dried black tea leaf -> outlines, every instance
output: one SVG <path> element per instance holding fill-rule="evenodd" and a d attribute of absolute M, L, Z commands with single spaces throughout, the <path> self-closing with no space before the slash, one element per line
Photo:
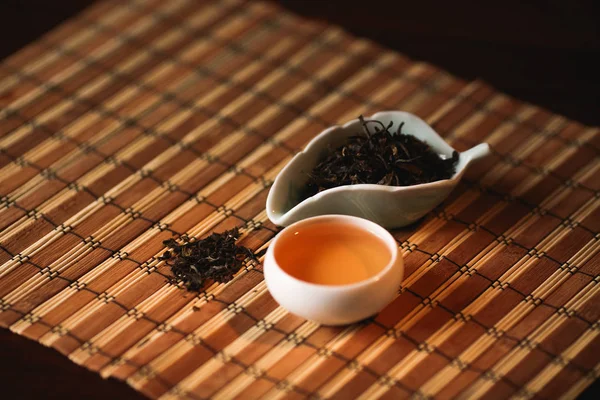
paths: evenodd
<path fill-rule="evenodd" d="M 214 233 L 204 239 L 198 240 L 191 240 L 184 236 L 180 242 L 170 238 L 162 243 L 171 249 L 165 252 L 160 258 L 166 261 L 176 279 L 184 282 L 188 290 L 199 290 L 207 279 L 222 283 L 230 281 L 235 273 L 243 266 L 243 261 L 248 258 L 258 261 L 257 256 L 250 249 L 236 244 L 239 237 L 239 230 L 235 228 L 221 233 Z"/>
<path fill-rule="evenodd" d="M 363 184 L 377 184 L 391 186 L 407 186 L 437 181 L 450 178 L 455 172 L 455 168 L 458 161 L 458 152 L 453 152 L 452 158 L 444 159 L 431 149 L 429 145 L 413 136 L 402 133 L 403 123 L 399 125 L 395 133 L 392 132 L 392 122 L 386 126 L 380 121 L 374 120 L 365 120 L 361 114 L 360 120 L 365 133 L 349 137 L 344 144 L 334 149 L 329 149 L 327 154 L 309 174 L 306 190 L 304 196 L 309 197 L 327 189 L 344 185 Z"/>

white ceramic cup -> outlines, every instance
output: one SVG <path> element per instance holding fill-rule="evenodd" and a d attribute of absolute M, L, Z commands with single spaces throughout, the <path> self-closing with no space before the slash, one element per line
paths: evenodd
<path fill-rule="evenodd" d="M 388 231 L 371 221 L 358 217 L 342 215 L 323 215 L 302 220 L 291 225 L 281 231 L 272 242 L 266 254 L 264 262 L 264 274 L 267 287 L 274 299 L 291 313 L 325 325 L 344 325 L 359 321 L 376 314 L 396 297 L 404 272 L 404 264 L 395 239 Z M 390 262 L 379 273 L 357 283 L 340 285 L 329 285 L 310 283 L 294 277 L 285 271 L 279 264 L 275 256 L 277 247 L 286 237 L 311 225 L 319 224 L 328 225 L 333 223 L 340 226 L 349 225 L 360 228 L 367 235 L 377 236 L 388 248 L 391 256 Z"/>

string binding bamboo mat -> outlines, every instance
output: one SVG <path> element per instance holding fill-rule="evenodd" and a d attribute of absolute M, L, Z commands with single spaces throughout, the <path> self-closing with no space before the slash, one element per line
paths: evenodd
<path fill-rule="evenodd" d="M 299 398 L 574 398 L 598 376 L 600 365 L 600 268 L 599 131 L 505 96 L 481 82 L 465 82 L 427 64 L 417 62 L 322 23 L 304 20 L 270 3 L 230 0 L 215 2 L 140 0 L 129 2 L 108 1 L 98 3 L 0 64 L 0 182 L 2 208 L 0 212 L 0 325 L 66 354 L 71 360 L 104 376 L 120 378 L 149 397 L 202 399 Z M 159 260 L 165 239 L 184 235 L 200 237 L 239 225 L 243 233 L 240 243 L 256 251 L 265 248 L 278 230 L 266 218 L 264 204 L 270 183 L 292 155 L 325 127 L 382 110 L 407 110 L 424 118 L 459 151 L 484 141 L 492 145 L 493 155 L 472 169 L 450 198 L 418 224 L 393 232 L 405 257 L 406 275 L 399 297 L 373 320 L 341 328 L 322 327 L 287 313 L 266 292 L 260 265 L 249 261 L 229 284 L 209 284 L 198 294 L 170 281 L 170 270 Z"/>

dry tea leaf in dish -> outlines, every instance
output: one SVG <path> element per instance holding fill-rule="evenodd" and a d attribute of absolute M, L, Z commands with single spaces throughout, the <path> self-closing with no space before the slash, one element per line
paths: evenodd
<path fill-rule="evenodd" d="M 451 158 L 445 159 L 431 149 L 429 145 L 413 136 L 402 133 L 403 122 L 399 125 L 395 133 L 392 132 L 392 122 L 386 127 L 381 121 L 373 120 L 365 120 L 361 114 L 360 118 L 365 134 L 350 136 L 344 144 L 334 149 L 330 148 L 325 158 L 310 172 L 305 196 L 309 197 L 327 189 L 345 185 L 364 184 L 377 184 L 391 186 L 408 186 L 447 179 L 453 176 L 458 158 L 458 153 L 454 152 Z M 374 125 L 371 131 L 368 125 Z"/>

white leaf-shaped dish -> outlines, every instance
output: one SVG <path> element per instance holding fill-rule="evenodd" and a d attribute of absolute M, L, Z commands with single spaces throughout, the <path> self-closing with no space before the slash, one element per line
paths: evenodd
<path fill-rule="evenodd" d="M 333 126 L 325 130 L 311 140 L 304 150 L 296 155 L 282 170 L 276 178 L 269 192 L 266 205 L 268 218 L 276 225 L 286 226 L 303 219 L 319 215 L 330 214 L 350 215 L 365 218 L 387 228 L 401 227 L 413 223 L 429 212 L 444 200 L 458 183 L 470 163 L 489 154 L 489 146 L 484 143 L 460 153 L 455 174 L 449 179 L 429 183 L 410 186 L 389 186 L 374 184 L 345 185 L 325 190 L 300 202 L 300 195 L 308 179 L 308 174 L 323 157 L 329 146 L 334 148 L 344 143 L 347 137 L 363 132 L 361 122 L 356 119 L 341 126 Z M 454 149 L 441 138 L 428 124 L 418 117 L 410 113 L 398 111 L 383 111 L 364 119 L 380 121 L 386 126 L 393 121 L 392 132 L 404 121 L 402 132 L 412 135 L 425 142 L 435 151 L 443 157 L 451 157 Z"/>

